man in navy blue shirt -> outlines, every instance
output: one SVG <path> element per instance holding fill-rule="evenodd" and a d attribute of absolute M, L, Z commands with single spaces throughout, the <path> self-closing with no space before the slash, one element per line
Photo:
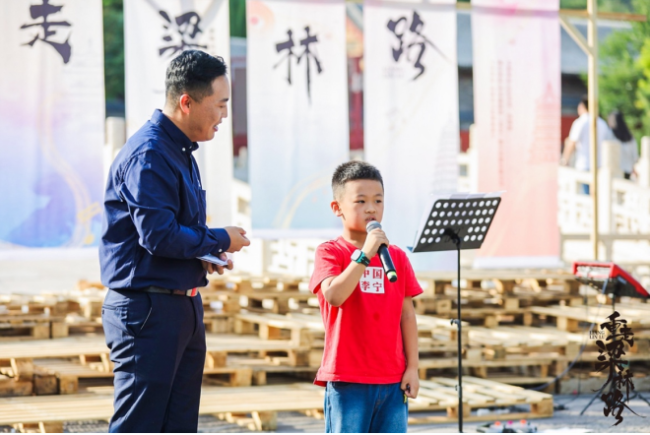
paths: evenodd
<path fill-rule="evenodd" d="M 230 88 L 223 59 L 197 50 L 188 50 L 171 61 L 166 73 L 166 103 L 163 111 L 156 110 L 150 120 L 129 139 L 112 164 L 105 193 L 103 235 L 99 246 L 102 282 L 109 290 L 101 313 L 111 358 L 114 363 L 115 411 L 110 423 L 110 432 L 197 432 L 200 390 L 206 351 L 202 301 L 196 288 L 207 285 L 206 273 L 224 273 L 224 267 L 201 261 L 197 257 L 212 254 L 226 259 L 225 252 L 235 252 L 250 244 L 243 229 L 236 227 L 208 228 L 206 224 L 206 193 L 202 186 L 197 164 L 191 153 L 200 147 L 197 143 L 211 140 L 228 111 Z M 229 259 L 227 269 L 233 269 Z"/>

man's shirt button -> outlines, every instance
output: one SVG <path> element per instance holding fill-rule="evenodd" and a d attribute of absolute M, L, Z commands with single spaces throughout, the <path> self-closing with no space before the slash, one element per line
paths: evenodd
<path fill-rule="evenodd" d="M 218 252 L 221 253 L 222 251 L 222 249 L 219 249 Z"/>
<path fill-rule="evenodd" d="M 185 152 L 186 150 L 185 146 L 184 148 L 183 146 L 182 151 Z"/>

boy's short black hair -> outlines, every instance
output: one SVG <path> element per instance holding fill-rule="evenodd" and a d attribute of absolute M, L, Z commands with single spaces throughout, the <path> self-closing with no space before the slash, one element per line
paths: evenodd
<path fill-rule="evenodd" d="M 218 56 L 213 56 L 205 52 L 198 50 L 186 50 L 171 61 L 166 71 L 166 77 L 165 84 L 167 101 L 172 102 L 176 100 L 183 94 L 189 94 L 195 101 L 200 102 L 205 97 L 212 94 L 212 82 L 217 78 L 227 74 L 227 67 L 223 58 Z"/>
<path fill-rule="evenodd" d="M 582 103 L 587 111 L 589 107 L 589 100 L 587 95 L 583 95 L 581 98 L 580 103 L 581 105 Z"/>
<path fill-rule="evenodd" d="M 359 180 L 372 180 L 379 181 L 383 187 L 383 180 L 381 174 L 377 168 L 367 163 L 359 161 L 351 161 L 342 164 L 337 167 L 332 178 L 332 188 L 334 197 L 337 198 L 340 194 L 348 181 Z"/>

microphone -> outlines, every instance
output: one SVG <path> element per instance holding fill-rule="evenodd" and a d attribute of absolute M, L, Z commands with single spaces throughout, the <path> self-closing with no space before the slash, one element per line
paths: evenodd
<path fill-rule="evenodd" d="M 378 253 L 385 272 L 390 282 L 394 282 L 397 281 L 397 276 L 396 271 L 387 247 L 384 243 L 378 248 Z M 376 221 L 370 221 L 366 227 L 367 232 L 377 229 L 381 229 L 381 224 Z"/>

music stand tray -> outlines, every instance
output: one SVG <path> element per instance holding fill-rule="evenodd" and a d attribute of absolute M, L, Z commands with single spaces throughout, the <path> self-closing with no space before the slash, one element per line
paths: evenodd
<path fill-rule="evenodd" d="M 478 249 L 482 246 L 500 203 L 502 192 L 471 194 L 459 193 L 444 197 L 434 198 L 433 203 L 424 216 L 412 248 L 408 248 L 414 253 L 425 252 L 449 251 L 456 250 L 458 254 L 457 275 L 457 318 L 451 321 L 457 325 L 458 361 L 458 368 L 459 432 L 462 433 L 463 419 L 462 380 L 462 325 L 460 285 L 461 280 L 460 269 L 460 250 Z"/>

